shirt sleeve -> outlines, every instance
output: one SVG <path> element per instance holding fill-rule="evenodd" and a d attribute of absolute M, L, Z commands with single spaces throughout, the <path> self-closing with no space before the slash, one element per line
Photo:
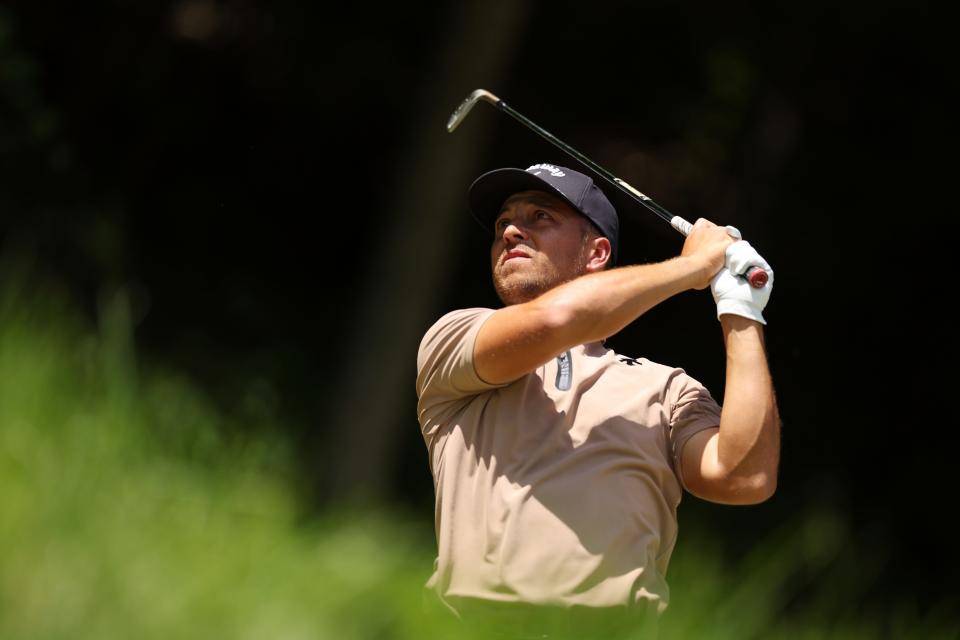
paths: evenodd
<path fill-rule="evenodd" d="M 683 485 L 680 461 L 684 446 L 693 435 L 706 429 L 718 427 L 720 423 L 721 407 L 714 399 L 707 388 L 678 368 L 668 386 L 668 395 L 671 408 L 669 430 L 672 459 L 675 472 Z"/>
<path fill-rule="evenodd" d="M 484 308 L 473 308 L 450 312 L 437 321 L 425 334 L 418 350 L 416 387 L 418 398 L 418 413 L 423 434 L 428 437 L 436 427 L 437 407 L 458 400 L 468 399 L 480 393 L 507 385 L 486 383 L 476 372 L 474 364 L 474 344 L 480 328 L 495 310 Z"/>

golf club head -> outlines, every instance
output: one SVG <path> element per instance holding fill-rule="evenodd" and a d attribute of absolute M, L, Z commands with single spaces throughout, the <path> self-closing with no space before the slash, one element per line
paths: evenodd
<path fill-rule="evenodd" d="M 479 100 L 484 100 L 496 106 L 500 99 L 493 94 L 483 89 L 477 89 L 470 94 L 457 108 L 450 117 L 446 126 L 448 131 L 451 132 L 462 122 L 473 107 Z"/>

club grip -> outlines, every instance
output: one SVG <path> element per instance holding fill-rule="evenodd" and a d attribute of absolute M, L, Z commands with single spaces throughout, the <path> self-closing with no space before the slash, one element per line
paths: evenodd
<path fill-rule="evenodd" d="M 749 269 L 744 276 L 750 285 L 755 288 L 761 288 L 765 286 L 769 280 L 769 275 L 762 267 L 754 266 Z M 690 233 L 693 225 L 684 219 L 678 216 L 674 216 L 670 222 L 673 227 L 683 235 L 686 236 Z M 732 227 L 728 227 L 733 237 L 740 239 L 741 237 L 739 231 Z"/>
<path fill-rule="evenodd" d="M 754 266 L 749 269 L 745 275 L 746 278 L 750 285 L 755 288 L 761 288 L 766 285 L 769 279 L 769 275 L 762 267 Z"/>

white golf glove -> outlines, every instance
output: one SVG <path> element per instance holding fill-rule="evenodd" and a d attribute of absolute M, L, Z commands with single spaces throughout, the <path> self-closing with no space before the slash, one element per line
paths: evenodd
<path fill-rule="evenodd" d="M 725 265 L 711 281 L 711 291 L 717 306 L 717 318 L 725 314 L 738 315 L 766 324 L 762 314 L 771 293 L 774 277 L 773 271 L 770 266 L 748 242 L 740 240 L 730 245 L 726 250 Z M 762 268 L 770 275 L 767 283 L 761 288 L 752 287 L 743 276 L 754 265 Z"/>

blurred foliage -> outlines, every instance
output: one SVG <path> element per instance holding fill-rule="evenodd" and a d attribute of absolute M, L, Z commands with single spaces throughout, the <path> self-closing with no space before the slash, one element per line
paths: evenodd
<path fill-rule="evenodd" d="M 367 512 L 300 522 L 286 470 L 289 456 L 275 436 L 259 430 L 240 437 L 226 428 L 210 403 L 182 378 L 170 373 L 138 376 L 122 292 L 104 301 L 99 332 L 84 331 L 47 291 L 6 286 L 0 306 L 0 543 L 7 552 L 0 567 L 0 637 L 237 637 L 381 637 L 383 629 L 401 626 L 421 594 L 408 586 L 422 582 L 430 559 L 405 518 Z"/>
<path fill-rule="evenodd" d="M 254 428 L 234 429 L 188 379 L 135 360 L 127 294 L 121 290 L 102 296 L 98 327 L 84 326 L 55 286 L 35 284 L 5 269 L 0 300 L 0 544 L 5 551 L 0 567 L 0 638 L 490 638 L 488 628 L 462 628 L 425 608 L 423 586 L 432 565 L 434 542 L 428 523 L 410 513 L 384 508 L 353 508 L 304 518 L 296 502 L 290 470 L 291 454 L 269 421 Z M 955 602 L 927 603 L 922 609 L 905 594 L 902 605 L 883 611 L 860 611 L 856 595 L 871 573 L 843 519 L 829 512 L 805 515 L 735 566 L 725 560 L 717 542 L 694 530 L 685 532 L 670 572 L 673 600 L 661 626 L 661 638 L 798 638 L 957 637 Z"/>

